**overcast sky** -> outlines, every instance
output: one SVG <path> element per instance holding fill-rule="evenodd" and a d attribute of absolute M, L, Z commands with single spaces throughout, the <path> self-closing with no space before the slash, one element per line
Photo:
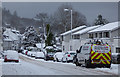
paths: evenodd
<path fill-rule="evenodd" d="M 96 17 L 100 14 L 110 22 L 113 22 L 118 20 L 118 6 L 117 2 L 101 2 L 103 3 L 97 2 L 83 2 L 85 3 L 81 2 L 68 2 L 70 3 L 66 3 L 71 5 L 72 5 L 75 10 L 79 12 L 80 12 L 86 16 L 88 23 L 92 24 Z M 13 13 L 13 11 L 15 11 L 16 10 L 19 16 L 28 18 L 32 18 L 35 17 L 36 14 L 40 12 L 42 12 L 52 14 L 57 10 L 57 8 L 63 4 L 67 4 L 65 3 L 59 2 L 3 2 L 2 5 L 2 7 L 6 7 L 8 9 Z"/>

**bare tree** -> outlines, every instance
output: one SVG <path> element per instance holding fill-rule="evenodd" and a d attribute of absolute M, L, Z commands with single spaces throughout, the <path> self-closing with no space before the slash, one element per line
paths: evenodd
<path fill-rule="evenodd" d="M 48 21 L 48 17 L 47 13 L 40 13 L 36 15 L 35 18 L 39 20 L 42 25 L 42 27 L 45 27 L 45 25 Z"/>
<path fill-rule="evenodd" d="M 72 20 L 73 26 L 72 24 L 73 28 L 74 28 L 78 26 L 85 25 L 87 22 L 86 17 L 82 14 L 74 10 L 71 5 L 65 4 L 63 4 L 63 6 L 62 4 L 54 14 L 54 24 L 53 22 L 54 26 L 58 26 L 56 27 L 61 26 L 59 29 L 61 28 L 62 32 L 66 31 L 70 30 L 70 26 L 71 22 L 70 23 L 71 19 L 71 15 L 70 10 L 73 10 L 72 17 L 73 15 L 73 22 Z M 64 11 L 64 9 L 69 9 L 69 11 Z M 64 31 L 63 30 L 64 28 Z"/>

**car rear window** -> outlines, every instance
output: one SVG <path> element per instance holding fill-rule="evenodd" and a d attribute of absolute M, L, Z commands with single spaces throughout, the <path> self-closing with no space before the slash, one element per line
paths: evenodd
<path fill-rule="evenodd" d="M 75 55 L 75 53 L 70 53 L 70 55 Z"/>

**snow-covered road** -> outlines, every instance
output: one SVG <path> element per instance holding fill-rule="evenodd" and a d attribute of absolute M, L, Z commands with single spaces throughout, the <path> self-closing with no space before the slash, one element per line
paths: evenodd
<path fill-rule="evenodd" d="M 93 69 L 89 68 L 91 69 L 88 69 L 84 67 L 76 67 L 74 64 L 70 63 L 69 64 L 63 63 L 52 62 L 48 61 L 47 63 L 47 61 L 37 60 L 32 59 L 22 55 L 20 55 L 20 62 L 18 63 L 5 63 L 3 62 L 2 70 L 2 74 L 5 75 L 115 75 L 112 73 L 104 72 L 99 70 Z"/>

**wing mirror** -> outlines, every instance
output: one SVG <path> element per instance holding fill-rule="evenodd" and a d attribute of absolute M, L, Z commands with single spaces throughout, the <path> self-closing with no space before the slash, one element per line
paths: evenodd
<path fill-rule="evenodd" d="M 79 53 L 79 50 L 76 50 L 77 53 Z"/>

